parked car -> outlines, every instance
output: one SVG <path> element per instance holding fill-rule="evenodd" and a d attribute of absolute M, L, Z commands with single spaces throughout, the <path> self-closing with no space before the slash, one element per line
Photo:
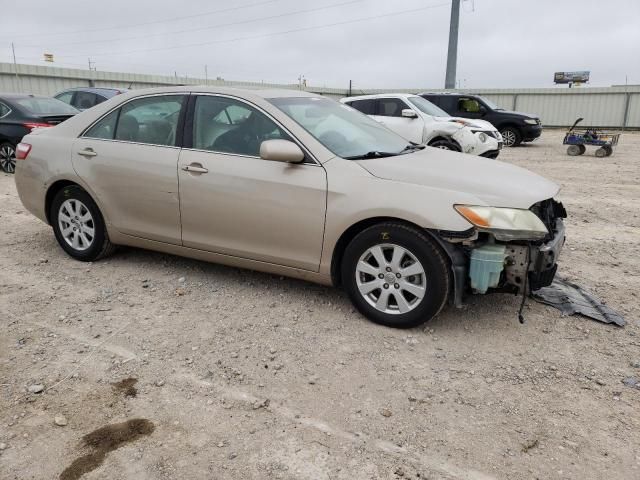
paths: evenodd
<path fill-rule="evenodd" d="M 524 113 L 502 109 L 492 102 L 482 96 L 456 93 L 422 93 L 421 96 L 440 107 L 451 115 L 471 119 L 482 119 L 488 121 L 498 129 L 502 135 L 506 147 L 516 146 L 523 142 L 532 142 L 542 134 L 542 125 L 538 115 Z"/>
<path fill-rule="evenodd" d="M 127 93 L 111 99 L 53 129 L 35 129 L 17 148 L 16 186 L 25 208 L 50 225 L 61 248 L 77 260 L 94 261 L 113 252 L 115 244 L 139 247 L 343 287 L 359 311 L 375 322 L 396 327 L 411 327 L 435 317 L 448 300 L 460 306 L 464 290 L 524 292 L 551 283 L 565 235 L 562 206 L 553 199 L 559 186 L 529 171 L 507 163 L 413 144 L 358 111 L 333 100 L 298 91 L 248 90 L 205 87 L 167 87 Z"/>
<path fill-rule="evenodd" d="M 371 117 L 411 142 L 448 150 L 452 150 L 496 159 L 502 146 L 502 138 L 498 131 L 488 122 L 481 120 L 470 121 L 462 118 L 454 118 L 430 102 L 419 96 L 406 94 L 379 94 L 344 98 L 340 101 Z"/>
<path fill-rule="evenodd" d="M 121 89 L 98 87 L 79 87 L 63 91 L 55 95 L 54 98 L 73 106 L 79 110 L 83 111 L 101 103 L 117 95 L 124 93 L 127 89 Z"/>
<path fill-rule="evenodd" d="M 15 168 L 15 150 L 16 146 L 26 134 L 30 133 L 33 129 L 41 127 L 50 127 L 58 124 L 78 113 L 76 109 L 50 97 L 22 94 L 0 94 L 0 167 L 4 172 L 13 173 Z"/>

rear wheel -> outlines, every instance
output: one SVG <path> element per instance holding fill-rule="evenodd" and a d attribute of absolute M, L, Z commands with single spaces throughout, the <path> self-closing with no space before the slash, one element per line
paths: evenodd
<path fill-rule="evenodd" d="M 605 151 L 606 152 L 606 156 L 611 156 L 613 153 L 613 149 L 611 145 L 606 145 L 602 147 Z"/>
<path fill-rule="evenodd" d="M 583 145 L 570 145 L 567 149 L 567 154 L 571 156 L 578 156 L 584 154 L 587 148 Z"/>
<path fill-rule="evenodd" d="M 522 141 L 522 137 L 518 129 L 513 127 L 506 127 L 500 132 L 503 138 L 504 144 L 507 147 L 514 147 L 519 145 Z"/>
<path fill-rule="evenodd" d="M 597 157 L 601 158 L 609 155 L 611 155 L 607 153 L 608 151 L 603 147 L 599 147 L 595 152 L 596 157 Z"/>
<path fill-rule="evenodd" d="M 433 142 L 429 144 L 430 147 L 453 151 L 460 152 L 461 150 L 459 146 L 454 142 L 450 140 L 442 139 Z"/>
<path fill-rule="evenodd" d="M 5 142 L 0 144 L 0 169 L 7 173 L 15 173 L 15 148 L 11 143 Z"/>
<path fill-rule="evenodd" d="M 53 229 L 58 242 L 65 252 L 75 259 L 83 261 L 95 261 L 114 252 L 115 247 L 109 240 L 103 217 L 93 199 L 79 186 L 68 186 L 59 191 L 54 198 L 51 206 L 50 217 Z"/>
<path fill-rule="evenodd" d="M 399 328 L 411 328 L 426 322 L 438 314 L 446 302 L 449 291 L 449 271 L 445 257 L 436 243 L 430 238 L 418 229 L 398 223 L 385 223 L 370 227 L 359 234 L 352 240 L 345 251 L 341 267 L 342 281 L 352 302 L 364 316 L 377 323 L 387 326 Z"/>

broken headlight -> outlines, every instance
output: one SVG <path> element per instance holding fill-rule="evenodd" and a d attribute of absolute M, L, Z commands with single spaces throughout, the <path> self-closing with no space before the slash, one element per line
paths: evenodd
<path fill-rule="evenodd" d="M 492 233 L 496 239 L 502 241 L 525 240 L 541 240 L 548 234 L 548 230 L 542 221 L 530 210 L 509 208 L 482 206 L 460 205 L 454 205 L 455 210 L 479 230 Z"/>

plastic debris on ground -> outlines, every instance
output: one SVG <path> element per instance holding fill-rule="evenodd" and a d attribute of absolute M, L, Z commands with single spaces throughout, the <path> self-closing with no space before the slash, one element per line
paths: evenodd
<path fill-rule="evenodd" d="M 618 326 L 623 326 L 627 323 L 622 316 L 607 306 L 598 298 L 581 287 L 566 280 L 556 277 L 550 286 L 541 288 L 532 292 L 532 297 L 538 302 L 549 305 L 556 308 L 561 311 L 563 315 L 572 315 L 577 313 L 598 321 L 605 323 L 614 324 Z"/>

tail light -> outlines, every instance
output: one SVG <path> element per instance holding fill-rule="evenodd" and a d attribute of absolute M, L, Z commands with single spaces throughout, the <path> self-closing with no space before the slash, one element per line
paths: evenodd
<path fill-rule="evenodd" d="M 32 148 L 32 145 L 25 143 L 19 143 L 16 148 L 15 153 L 15 158 L 18 160 L 25 160 L 29 154 Z"/>
<path fill-rule="evenodd" d="M 30 130 L 31 131 L 37 128 L 42 128 L 49 127 L 53 126 L 47 123 L 43 123 L 29 122 L 27 123 L 23 123 L 23 126 Z"/>

